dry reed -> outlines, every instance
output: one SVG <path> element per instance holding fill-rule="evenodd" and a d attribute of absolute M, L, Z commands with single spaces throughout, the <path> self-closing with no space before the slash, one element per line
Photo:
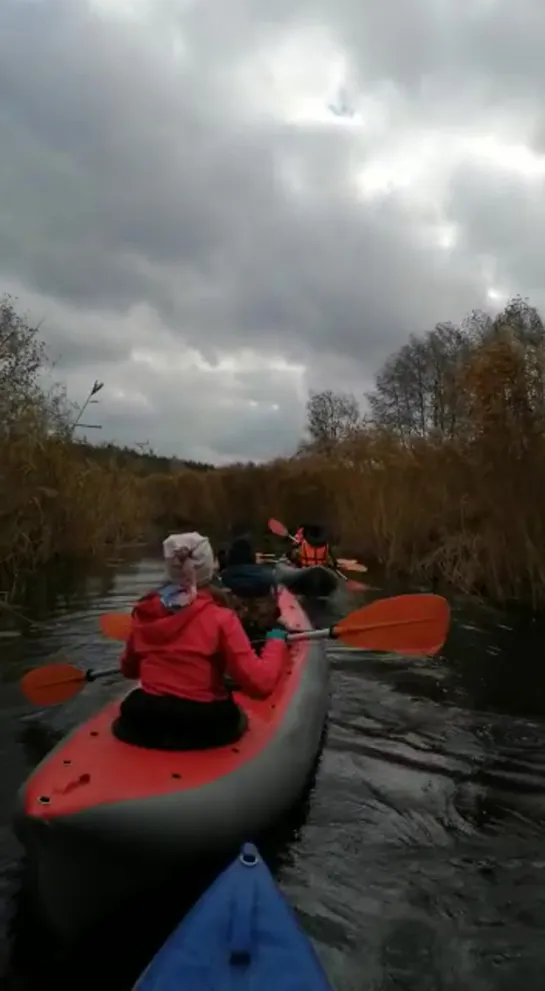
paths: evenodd
<path fill-rule="evenodd" d="M 464 360 L 445 385 L 442 402 L 456 403 L 456 429 L 439 430 L 419 431 L 394 429 L 378 422 L 354 425 L 350 404 L 351 425 L 343 440 L 321 453 L 319 445 L 306 444 L 301 455 L 263 465 L 238 465 L 221 469 L 177 468 L 147 452 L 144 462 L 137 453 L 75 444 L 68 433 L 46 431 L 41 406 L 25 406 L 0 438 L 0 573 L 3 590 L 16 590 L 28 572 L 55 558 L 99 556 L 117 545 L 148 535 L 152 524 L 161 532 L 185 518 L 217 538 L 244 512 L 249 527 L 264 533 L 268 516 L 275 516 L 294 528 L 304 519 L 322 521 L 331 527 L 342 550 L 379 564 L 387 573 L 422 579 L 445 579 L 464 591 L 479 591 L 499 601 L 514 599 L 545 607 L 545 367 L 543 333 L 539 342 L 513 331 L 506 314 L 468 347 L 464 338 Z"/>

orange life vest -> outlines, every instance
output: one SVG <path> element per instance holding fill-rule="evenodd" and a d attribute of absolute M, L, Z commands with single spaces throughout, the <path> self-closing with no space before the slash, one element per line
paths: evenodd
<path fill-rule="evenodd" d="M 298 560 L 301 567 L 310 567 L 319 565 L 324 566 L 329 563 L 329 548 L 327 544 L 317 547 L 313 547 L 308 541 L 303 539 L 300 547 Z"/>

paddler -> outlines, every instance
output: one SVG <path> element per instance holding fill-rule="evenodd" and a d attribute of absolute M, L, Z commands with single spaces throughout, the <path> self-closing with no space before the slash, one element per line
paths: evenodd
<path fill-rule="evenodd" d="M 324 527 L 317 524 L 304 524 L 301 543 L 296 548 L 293 555 L 293 561 L 303 568 L 313 567 L 319 565 L 337 570 L 337 561 L 328 541 Z"/>
<path fill-rule="evenodd" d="M 237 615 L 217 602 L 212 585 L 214 577 L 214 555 L 209 540 L 198 532 L 172 534 L 163 543 L 167 582 L 158 589 L 143 597 L 134 608 L 132 630 L 121 660 L 121 670 L 127 678 L 140 679 L 140 687 L 131 692 L 121 704 L 120 716 L 114 725 L 114 735 L 126 742 L 155 749 L 203 749 L 225 745 L 238 739 L 245 729 L 245 719 L 224 683 L 224 674 L 229 675 L 243 693 L 264 699 L 273 691 L 289 656 L 285 630 L 276 626 L 266 634 L 265 645 L 260 657 L 254 651 Z"/>
<path fill-rule="evenodd" d="M 275 574 L 271 566 L 257 563 L 257 554 L 249 537 L 238 537 L 232 543 L 226 555 L 225 566 L 220 575 L 223 584 L 232 594 L 234 607 L 242 622 L 247 633 L 251 639 L 257 639 L 281 621 L 277 598 Z"/>

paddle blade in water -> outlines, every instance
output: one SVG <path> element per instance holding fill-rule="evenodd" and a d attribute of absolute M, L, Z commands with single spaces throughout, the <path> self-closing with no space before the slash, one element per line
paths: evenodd
<path fill-rule="evenodd" d="M 23 694 L 33 705 L 44 706 L 55 705 L 66 701 L 73 697 L 87 682 L 87 674 L 73 665 L 62 663 L 55 663 L 31 670 L 21 678 L 20 687 Z"/>
<path fill-rule="evenodd" d="M 287 529 L 284 524 L 279 521 L 272 518 L 268 520 L 268 527 L 271 532 L 277 536 L 282 537 L 287 537 L 289 534 Z"/>
<path fill-rule="evenodd" d="M 409 655 L 431 655 L 437 653 L 443 646 L 447 636 L 450 619 L 450 608 L 443 597 L 432 594 L 414 594 L 381 599 L 352 613 L 334 626 L 334 636 L 349 646 L 365 650 L 383 652 L 394 652 Z"/>
<path fill-rule="evenodd" d="M 123 641 L 127 640 L 130 634 L 132 623 L 132 618 L 130 614 L 109 613 L 101 615 L 99 620 L 102 633 L 110 639 Z"/>
<path fill-rule="evenodd" d="M 365 591 L 369 587 L 365 584 L 355 580 L 347 579 L 345 585 L 346 589 L 354 592 Z"/>

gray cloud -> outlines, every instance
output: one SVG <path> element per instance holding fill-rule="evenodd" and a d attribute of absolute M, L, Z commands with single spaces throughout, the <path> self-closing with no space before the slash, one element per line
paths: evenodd
<path fill-rule="evenodd" d="M 134 0 L 132 17 L 128 0 L 4 0 L 0 6 L 0 113 L 2 140 L 0 239 L 0 288 L 14 289 L 44 330 L 57 370 L 77 399 L 96 375 L 107 383 L 98 408 L 104 436 L 126 442 L 148 440 L 161 450 L 220 461 L 288 452 L 296 445 L 303 423 L 305 391 L 310 386 L 350 387 L 362 395 L 384 357 L 412 333 L 486 303 L 488 289 L 529 294 L 542 303 L 539 238 L 543 229 L 543 178 L 537 160 L 545 134 L 541 98 L 544 11 L 538 2 L 414 3 L 392 7 L 367 0 L 304 2 L 231 0 L 221 17 L 211 0 Z M 340 122 L 326 108 L 343 104 L 351 120 Z M 450 232 L 457 238 L 447 251 L 437 241 Z M 225 358 L 243 358 L 243 370 L 232 371 Z M 342 58 L 345 74 L 331 75 Z"/>

